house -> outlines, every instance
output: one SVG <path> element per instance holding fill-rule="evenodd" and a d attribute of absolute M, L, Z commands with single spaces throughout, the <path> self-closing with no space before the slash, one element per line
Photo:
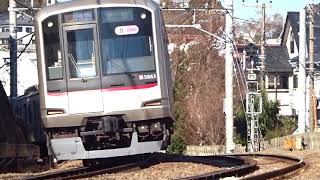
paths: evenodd
<path fill-rule="evenodd" d="M 280 45 L 267 45 L 266 50 L 266 82 L 265 86 L 268 93 L 269 99 L 275 100 L 279 100 L 280 104 L 280 115 L 286 115 L 293 116 L 297 115 L 301 103 L 299 99 L 300 92 L 298 90 L 299 55 L 299 12 L 288 12 L 280 39 Z M 315 46 L 314 54 L 315 68 L 315 78 L 314 76 L 315 84 L 314 83 L 315 90 L 315 95 L 319 100 L 320 94 L 320 30 L 320 17 L 319 13 L 315 13 L 315 30 L 314 28 L 315 36 L 314 42 Z M 309 67 L 309 27 L 310 22 L 309 18 L 309 14 L 307 11 L 306 22 L 306 67 Z M 319 12 L 320 5 L 314 6 L 314 11 Z M 308 85 L 311 78 L 307 77 L 307 87 Z M 241 46 L 238 45 L 240 51 L 241 53 Z M 307 98 L 307 104 L 309 104 L 309 99 Z M 309 96 L 308 91 L 307 89 L 307 97 Z M 307 111 L 309 111 L 309 107 L 307 107 Z"/>
<path fill-rule="evenodd" d="M 268 100 L 279 101 L 280 105 L 280 110 L 279 114 L 285 116 L 295 116 L 295 109 L 292 108 L 292 103 L 290 95 L 294 90 L 295 86 L 291 63 L 290 65 L 289 60 L 289 55 L 286 47 L 278 44 L 273 45 L 267 44 L 265 49 L 266 57 L 266 72 L 265 83 L 264 87 L 268 94 Z M 251 43 L 249 44 L 238 44 L 237 48 L 243 67 L 243 69 L 247 71 L 252 68 L 257 69 L 253 71 L 258 75 L 257 79 L 259 82 L 259 61 L 258 56 L 260 52 L 260 45 L 255 45 Z M 253 48 L 256 54 L 248 54 L 248 51 L 252 51 Z M 261 87 L 258 88 L 261 89 Z"/>
<path fill-rule="evenodd" d="M 31 35 L 34 31 L 33 22 L 33 20 L 27 16 L 21 15 L 19 15 L 17 19 L 17 29 L 16 27 L 17 35 L 17 40 L 18 52 L 20 49 L 23 50 L 25 45 L 29 44 L 29 41 L 31 41 L 29 46 L 27 47 L 27 51 L 35 51 L 35 38 Z M 9 16 L 10 15 L 2 13 L 4 14 L 0 14 L 0 48 L 8 49 L 9 47 L 9 36 L 10 38 L 9 29 Z"/>
<path fill-rule="evenodd" d="M 35 43 L 35 39 L 32 32 L 34 31 L 33 20 L 28 17 L 29 16 L 18 15 L 17 22 L 17 56 L 21 56 L 17 59 L 18 65 L 17 69 L 18 71 L 18 95 L 22 95 L 24 92 L 24 90 L 33 85 L 38 84 L 37 75 L 36 49 Z M 9 18 L 8 13 L 0 13 L 0 80 L 2 83 L 7 94 L 10 95 L 10 66 L 7 64 L 10 62 L 9 39 L 10 36 L 9 31 Z"/>
<path fill-rule="evenodd" d="M 290 59 L 291 66 L 292 64 L 294 77 L 298 77 L 299 67 L 299 28 L 300 16 L 299 12 L 288 12 L 283 32 L 281 38 L 281 45 L 286 46 Z M 320 17 L 319 13 L 315 13 L 315 17 L 314 26 L 315 24 L 314 33 L 314 60 L 315 64 L 314 65 L 315 69 L 314 84 L 314 89 L 315 95 L 319 100 L 320 94 L 320 74 L 319 76 L 320 68 L 320 30 L 318 26 L 320 25 Z M 306 15 L 306 67 L 308 72 L 309 62 L 309 34 L 310 30 L 309 25 L 310 23 L 309 14 L 307 10 Z M 299 109 L 300 104 L 299 99 L 299 95 L 300 95 L 298 91 L 294 91 L 291 96 L 294 101 L 292 105 L 294 109 Z M 313 9 L 314 11 L 319 12 L 320 5 L 316 5 Z M 310 78 L 308 75 L 307 80 L 307 89 L 310 87 L 308 87 Z M 307 90 L 307 98 L 309 97 L 309 91 Z M 307 111 L 309 111 L 309 106 L 307 106 Z M 309 98 L 307 99 L 307 105 L 308 103 Z"/>

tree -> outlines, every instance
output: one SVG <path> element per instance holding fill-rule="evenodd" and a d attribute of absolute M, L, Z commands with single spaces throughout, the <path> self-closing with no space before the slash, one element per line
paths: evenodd
<path fill-rule="evenodd" d="M 245 20 L 241 19 L 237 19 L 240 21 L 235 22 L 235 28 L 234 26 L 236 41 L 239 43 L 245 43 L 252 42 L 259 43 L 261 39 L 261 31 L 262 33 L 261 26 L 261 21 L 262 23 L 261 16 L 258 20 L 250 19 Z M 283 17 L 281 14 L 277 13 L 267 17 L 266 16 L 265 25 L 266 39 L 272 39 L 279 38 L 281 34 L 283 27 Z"/>
<path fill-rule="evenodd" d="M 284 20 L 282 15 L 278 13 L 276 13 L 266 19 L 266 34 L 267 38 L 273 39 L 275 38 L 279 38 L 283 29 L 283 22 Z"/>
<path fill-rule="evenodd" d="M 268 140 L 276 137 L 288 135 L 293 133 L 297 127 L 297 123 L 294 117 L 285 117 L 287 116 L 279 117 L 279 101 L 274 101 L 268 100 L 266 91 L 262 91 L 262 99 L 263 103 L 262 108 L 263 108 L 259 118 L 259 124 L 261 132 L 262 137 Z M 245 110 L 241 109 L 236 114 L 235 123 L 236 131 L 235 129 L 236 138 L 236 142 L 244 145 L 246 141 L 247 135 L 247 121 L 245 115 Z"/>
<path fill-rule="evenodd" d="M 184 50 L 176 49 L 171 56 L 173 60 L 172 65 L 172 71 L 174 71 L 174 94 L 176 118 L 175 130 L 184 140 L 186 144 L 198 145 L 201 144 L 220 144 L 224 142 L 224 117 L 222 103 L 223 105 L 224 87 L 224 64 L 223 57 L 218 56 L 218 50 L 214 50 L 210 42 L 198 43 L 190 46 L 186 52 Z"/>
<path fill-rule="evenodd" d="M 0 3 L 0 12 L 2 12 L 7 11 L 9 3 L 9 0 L 1 0 Z"/>

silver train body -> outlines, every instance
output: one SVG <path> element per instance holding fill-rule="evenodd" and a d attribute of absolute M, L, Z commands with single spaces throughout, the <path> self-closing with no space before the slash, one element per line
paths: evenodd
<path fill-rule="evenodd" d="M 169 141 L 173 122 L 171 77 L 169 56 L 167 49 L 166 32 L 159 5 L 150 0 L 76 0 L 45 7 L 38 12 L 35 19 L 39 77 L 39 86 L 41 118 L 49 140 L 48 145 L 49 149 L 58 160 L 107 158 L 155 152 L 166 148 Z"/>

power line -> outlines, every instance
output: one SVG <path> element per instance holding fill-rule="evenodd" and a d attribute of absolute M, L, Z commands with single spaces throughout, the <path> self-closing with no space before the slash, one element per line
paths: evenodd
<path fill-rule="evenodd" d="M 34 34 L 33 34 L 29 41 L 25 46 L 24 48 L 17 57 L 14 61 L 17 61 L 26 50 L 29 45 L 30 45 L 32 41 L 34 36 L 36 35 Z M 5 66 L 10 64 L 12 62 L 6 62 L 8 63 L 4 63 L 0 68 L 1 69 Z M 30 32 L 29 36 L 31 34 Z"/>
<path fill-rule="evenodd" d="M 28 6 L 23 3 L 18 1 L 19 0 L 14 0 L 15 2 L 25 8 L 26 8 L 32 12 L 34 12 L 34 10 Z"/>

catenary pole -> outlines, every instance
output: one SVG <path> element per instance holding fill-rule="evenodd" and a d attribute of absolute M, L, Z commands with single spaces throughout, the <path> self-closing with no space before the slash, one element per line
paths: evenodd
<path fill-rule="evenodd" d="M 10 0 L 9 3 L 9 9 L 8 7 L 9 15 L 9 26 L 10 36 L 9 40 L 10 48 L 10 98 L 13 105 L 17 96 L 17 34 L 16 30 L 17 20 L 17 16 L 16 12 L 14 8 L 16 8 L 16 3 L 14 0 Z"/>
<path fill-rule="evenodd" d="M 234 151 L 233 130 L 233 0 L 227 0 L 226 3 L 226 8 L 227 12 L 226 17 L 226 23 L 225 32 L 228 39 L 226 43 L 225 62 L 225 109 L 226 118 L 225 122 L 226 136 L 226 153 L 231 153 Z"/>
<path fill-rule="evenodd" d="M 265 70 L 266 64 L 265 60 L 266 62 L 265 47 L 265 40 L 266 42 L 265 37 L 265 10 L 266 6 L 265 3 L 262 3 L 262 27 L 261 44 L 261 73 L 260 82 L 261 90 L 264 90 L 265 88 Z"/>
<path fill-rule="evenodd" d="M 306 11 L 307 10 L 303 9 L 300 12 L 300 17 L 299 30 L 300 28 L 299 35 L 299 63 L 298 82 L 298 86 L 300 95 L 299 96 L 299 102 L 298 123 L 298 134 L 305 133 L 306 127 Z"/>
<path fill-rule="evenodd" d="M 310 74 L 309 88 L 310 104 L 309 102 L 310 107 L 309 110 L 310 108 L 309 124 L 310 132 L 313 132 L 314 130 L 314 108 L 313 104 L 314 98 L 313 100 L 314 82 L 314 19 L 315 21 L 314 15 L 313 4 L 310 4 L 309 7 L 309 76 Z"/>

